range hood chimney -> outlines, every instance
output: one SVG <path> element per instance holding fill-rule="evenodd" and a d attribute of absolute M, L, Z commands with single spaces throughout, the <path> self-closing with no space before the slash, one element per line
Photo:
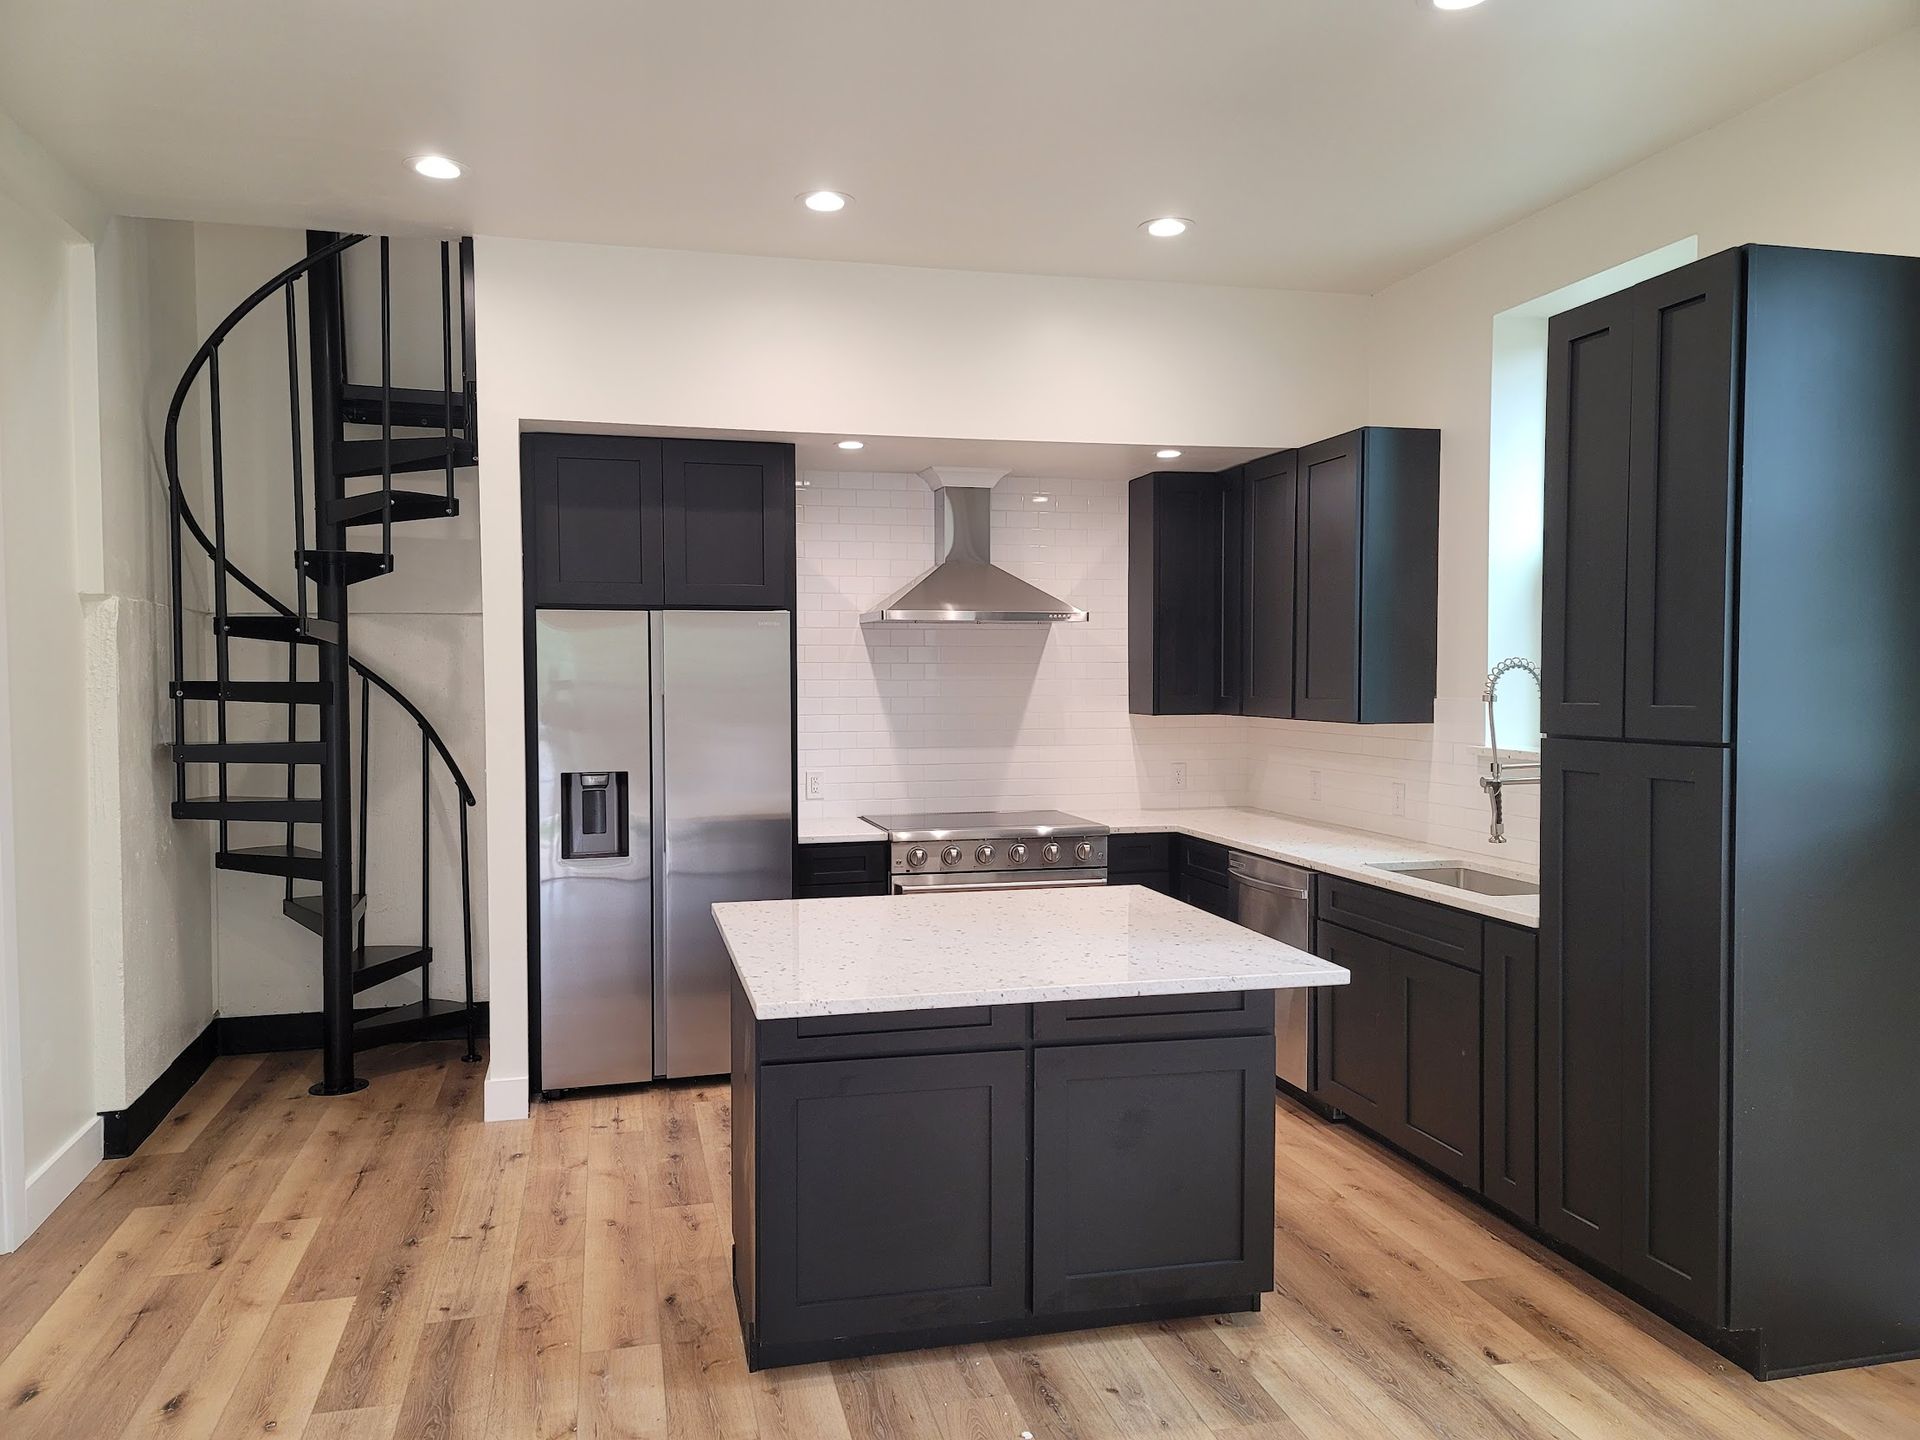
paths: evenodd
<path fill-rule="evenodd" d="M 936 466 L 920 471 L 920 478 L 932 489 L 935 507 L 936 564 L 860 620 L 863 625 L 919 623 L 1035 624 L 1087 621 L 1088 614 L 990 563 L 991 488 L 1010 471 Z"/>

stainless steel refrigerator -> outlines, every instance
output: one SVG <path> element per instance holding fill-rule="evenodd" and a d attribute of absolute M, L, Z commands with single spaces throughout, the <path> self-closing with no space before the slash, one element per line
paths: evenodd
<path fill-rule="evenodd" d="M 535 614 L 538 876 L 539 1086 L 551 1090 L 723 1073 L 729 1070 L 729 962 L 709 908 L 718 901 L 784 898 L 791 895 L 793 840 L 792 616 L 787 612 L 541 610 Z"/>

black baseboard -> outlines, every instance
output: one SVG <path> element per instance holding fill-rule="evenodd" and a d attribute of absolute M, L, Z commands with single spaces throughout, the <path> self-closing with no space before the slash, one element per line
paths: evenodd
<path fill-rule="evenodd" d="M 212 1021 L 192 1040 L 158 1078 L 125 1109 L 100 1113 L 103 1121 L 103 1158 L 114 1159 L 129 1157 L 155 1130 L 190 1088 L 203 1075 L 219 1052 L 217 1042 L 217 1021 Z"/>
<path fill-rule="evenodd" d="M 218 1053 L 222 1055 L 256 1054 L 318 1049 L 322 1047 L 324 1017 L 320 1011 L 221 1017 L 214 1022 L 218 1033 Z M 432 1039 L 465 1037 L 465 1022 L 457 1017 L 449 1017 L 424 1038 Z M 478 1031 L 482 1036 L 488 1032 L 488 1002 L 478 1002 Z M 381 1013 L 378 1009 L 364 1009 L 355 1011 L 356 1021 Z"/>

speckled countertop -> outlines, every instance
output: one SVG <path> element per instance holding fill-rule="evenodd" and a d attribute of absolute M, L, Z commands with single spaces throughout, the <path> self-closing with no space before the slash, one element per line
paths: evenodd
<path fill-rule="evenodd" d="M 1109 826 L 1117 833 L 1178 833 L 1525 927 L 1538 928 L 1538 896 L 1487 896 L 1374 867 L 1379 864 L 1429 860 L 1462 863 L 1535 882 L 1539 878 L 1534 867 L 1409 840 L 1335 827 L 1256 810 L 1229 808 L 1109 811 L 1097 807 L 1071 806 L 1073 813 Z M 802 822 L 801 843 L 882 839 L 884 833 L 853 817 Z"/>
<path fill-rule="evenodd" d="M 1142 887 L 1092 887 L 1005 892 L 722 903 L 712 910 L 756 1017 L 762 1020 L 1002 1004 L 1305 987 L 1347 983 L 1347 970 Z"/>

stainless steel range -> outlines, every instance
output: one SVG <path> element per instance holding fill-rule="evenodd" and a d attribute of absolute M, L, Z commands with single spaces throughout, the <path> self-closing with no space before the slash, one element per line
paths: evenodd
<path fill-rule="evenodd" d="M 1102 885 L 1106 884 L 1109 827 L 1058 811 L 972 812 L 862 816 L 863 821 L 888 831 L 893 894 L 912 894 Z"/>

